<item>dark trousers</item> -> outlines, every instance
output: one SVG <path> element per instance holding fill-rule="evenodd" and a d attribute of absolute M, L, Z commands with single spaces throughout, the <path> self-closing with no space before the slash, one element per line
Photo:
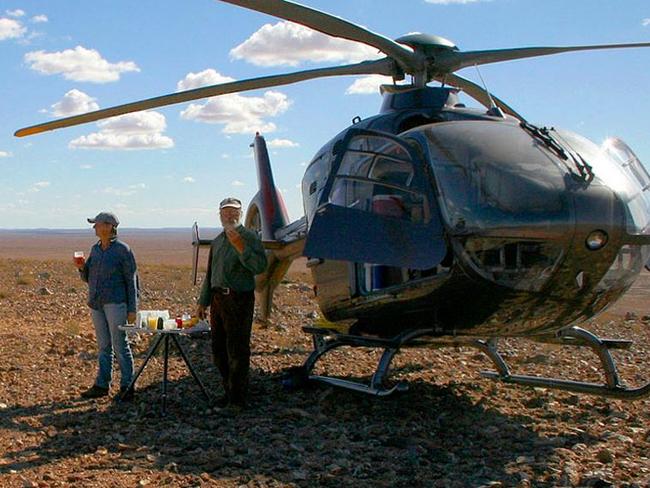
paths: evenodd
<path fill-rule="evenodd" d="M 225 295 L 215 290 L 212 294 L 210 310 L 211 330 L 213 360 L 221 374 L 226 395 L 231 403 L 241 405 L 245 404 L 248 385 L 250 358 L 250 341 L 254 308 L 254 292 L 231 292 Z"/>

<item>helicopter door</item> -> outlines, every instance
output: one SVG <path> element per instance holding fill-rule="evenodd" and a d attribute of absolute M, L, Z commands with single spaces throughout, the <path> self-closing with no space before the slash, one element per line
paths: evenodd
<path fill-rule="evenodd" d="M 440 263 L 445 256 L 446 248 L 438 209 L 422 157 L 402 139 L 387 134 L 361 129 L 350 129 L 338 151 L 308 232 L 304 254 L 309 257 L 377 264 L 414 269 L 429 269 Z"/>

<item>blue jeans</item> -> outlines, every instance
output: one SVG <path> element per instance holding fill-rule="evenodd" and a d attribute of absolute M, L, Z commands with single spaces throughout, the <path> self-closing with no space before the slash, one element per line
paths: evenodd
<path fill-rule="evenodd" d="M 117 326 L 127 324 L 127 303 L 105 304 L 99 309 L 90 309 L 98 346 L 98 371 L 95 384 L 103 388 L 109 388 L 112 380 L 113 358 L 115 350 L 121 374 L 120 386 L 125 389 L 132 381 L 134 365 L 132 353 L 124 331 L 119 330 Z"/>

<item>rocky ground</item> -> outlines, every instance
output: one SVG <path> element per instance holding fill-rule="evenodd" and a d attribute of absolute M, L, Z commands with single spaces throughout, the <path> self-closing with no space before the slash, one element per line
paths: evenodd
<path fill-rule="evenodd" d="M 93 382 L 97 349 L 85 301 L 85 288 L 68 262 L 0 259 L 0 486 L 7 487 L 269 486 L 412 486 L 451 487 L 650 486 L 650 400 L 623 402 L 542 389 L 517 388 L 481 379 L 477 371 L 492 368 L 483 355 L 472 349 L 409 349 L 395 358 L 392 378 L 409 381 L 410 390 L 383 400 L 323 386 L 288 393 L 279 380 L 284 368 L 301 364 L 310 349 L 310 339 L 300 330 L 318 316 L 306 273 L 292 274 L 278 289 L 275 315 L 270 325 L 254 324 L 251 407 L 239 414 L 210 407 L 177 354 L 170 361 L 167 416 L 160 417 L 162 358 L 154 357 L 140 378 L 134 404 L 120 404 L 108 399 L 81 401 L 78 395 Z M 645 316 L 650 279 L 646 274 L 620 304 L 586 327 L 606 336 L 635 339 L 632 349 L 615 353 L 621 375 L 630 386 L 650 381 L 650 317 Z M 516 372 L 600 380 L 593 354 L 583 350 L 509 340 L 500 346 Z M 189 267 L 143 264 L 143 309 L 168 309 L 174 314 L 192 310 L 197 290 L 189 285 Z M 373 350 L 357 349 L 338 352 L 320 368 L 331 374 L 360 378 L 370 374 L 378 356 Z M 209 340 L 183 338 L 183 344 L 212 395 L 220 394 L 217 371 L 210 363 Z M 136 367 L 141 363 L 150 341 L 145 337 L 136 341 Z"/>

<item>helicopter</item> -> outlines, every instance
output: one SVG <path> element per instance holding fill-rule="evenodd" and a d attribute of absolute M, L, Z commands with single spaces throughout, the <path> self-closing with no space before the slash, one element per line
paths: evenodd
<path fill-rule="evenodd" d="M 256 164 L 259 190 L 248 206 L 243 225 L 259 232 L 270 260 L 266 271 L 258 277 L 256 290 L 262 319 L 271 315 L 274 291 L 295 259 L 304 255 L 314 280 L 314 291 L 325 322 L 302 328 L 313 338 L 313 350 L 301 366 L 290 370 L 287 383 L 319 382 L 381 397 L 409 388 L 404 382 L 388 385 L 391 360 L 403 347 L 474 347 L 487 355 L 496 370 L 480 373 L 488 378 L 518 385 L 551 388 L 628 400 L 649 396 L 650 383 L 634 388 L 622 384 L 610 349 L 629 348 L 632 341 L 603 338 L 579 326 L 608 307 L 627 291 L 650 258 L 650 176 L 627 143 L 612 137 L 600 145 L 567 130 L 535 126 L 502 99 L 455 72 L 466 67 L 575 51 L 650 47 L 650 43 L 539 47 L 462 51 L 450 40 L 430 34 L 409 34 L 393 40 L 328 13 L 286 0 L 221 0 L 231 4 L 294 22 L 331 36 L 367 44 L 386 55 L 380 59 L 217 84 L 116 106 L 20 129 L 14 134 L 20 137 L 191 100 L 336 76 L 384 74 L 395 82 L 381 86 L 383 101 L 379 114 L 354 122 L 322 146 L 307 166 L 301 185 L 305 215 L 292 223 L 275 182 L 264 137 L 256 133 L 252 144 Z M 592 349 L 599 359 L 605 381 L 598 383 L 514 374 L 499 351 L 498 340 L 509 337 Z M 369 383 L 313 373 L 317 362 L 329 352 L 344 346 L 383 350 Z M 200 247 L 210 245 L 193 226 L 195 282 Z M 461 90 L 485 108 L 468 108 L 459 100 Z"/>

